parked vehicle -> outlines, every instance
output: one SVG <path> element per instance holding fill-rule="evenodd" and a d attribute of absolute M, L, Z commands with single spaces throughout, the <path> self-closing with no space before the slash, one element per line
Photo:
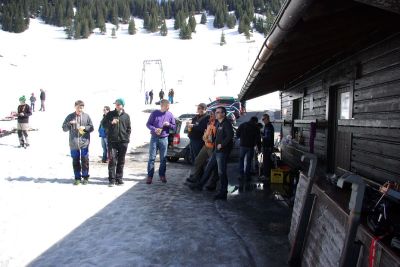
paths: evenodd
<path fill-rule="evenodd" d="M 189 145 L 190 141 L 188 135 L 188 129 L 186 124 L 192 117 L 189 119 L 185 119 L 175 118 L 176 126 L 176 131 L 170 133 L 168 140 L 167 160 L 170 162 L 177 162 L 181 157 L 188 163 L 192 162 L 190 154 L 190 150 Z"/>
<path fill-rule="evenodd" d="M 234 98 L 235 97 L 223 96 L 219 96 L 221 97 L 216 97 L 216 100 L 211 102 L 212 103 L 207 104 L 207 109 L 210 110 L 214 110 L 218 107 L 222 106 L 226 108 L 227 112 L 226 117 L 231 120 L 233 125 L 236 125 L 236 120 L 242 115 L 243 111 L 242 107 L 241 102 Z"/>
<path fill-rule="evenodd" d="M 197 115 L 198 114 L 190 113 L 184 113 L 186 114 L 181 114 L 178 118 L 182 120 L 184 120 L 191 119 Z"/>

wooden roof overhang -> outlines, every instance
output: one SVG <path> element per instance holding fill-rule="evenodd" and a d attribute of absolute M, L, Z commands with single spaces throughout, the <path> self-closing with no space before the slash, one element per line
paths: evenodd
<path fill-rule="evenodd" d="M 381 8 L 350 0 L 311 0 L 311 2 L 289 32 L 284 33 L 284 37 L 276 47 L 269 43 L 269 37 L 273 36 L 275 31 L 279 31 L 279 21 L 289 17 L 289 19 L 297 14 L 289 14 L 283 9 L 278 17 L 273 29 L 267 38 L 245 82 L 239 95 L 239 100 L 247 100 L 279 90 L 283 90 L 292 84 L 318 71 L 322 65 L 326 67 L 330 63 L 334 64 L 339 59 L 352 54 L 395 33 L 400 31 L 400 15 L 395 12 L 389 12 Z M 263 61 L 263 49 L 270 53 Z M 286 6 L 291 3 L 287 0 Z"/>

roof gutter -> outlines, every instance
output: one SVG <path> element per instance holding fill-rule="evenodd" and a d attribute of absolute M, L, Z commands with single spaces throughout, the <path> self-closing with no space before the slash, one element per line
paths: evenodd
<path fill-rule="evenodd" d="M 258 55 L 254 63 L 238 96 L 240 100 L 247 100 L 246 95 L 248 90 L 266 63 L 269 58 L 282 41 L 287 37 L 289 33 L 294 27 L 300 19 L 305 13 L 313 1 L 314 0 L 287 0 L 284 5 L 279 14 L 277 18 Z"/>

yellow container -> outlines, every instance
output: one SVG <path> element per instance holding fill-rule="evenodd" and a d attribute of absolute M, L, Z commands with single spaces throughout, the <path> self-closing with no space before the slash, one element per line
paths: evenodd
<path fill-rule="evenodd" d="M 285 169 L 276 168 L 278 169 L 271 169 L 271 183 L 281 184 L 285 183 L 285 179 L 288 173 L 288 170 L 283 170 Z"/>

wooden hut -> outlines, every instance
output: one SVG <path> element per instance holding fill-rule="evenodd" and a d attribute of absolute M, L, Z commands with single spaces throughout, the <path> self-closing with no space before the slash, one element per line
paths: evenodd
<path fill-rule="evenodd" d="M 319 157 L 316 174 L 320 181 L 335 174 L 339 177 L 346 172 L 353 172 L 378 185 L 390 180 L 400 184 L 400 0 L 292 0 L 285 3 L 274 25 L 258 55 L 239 94 L 239 100 L 244 101 L 276 91 L 280 91 L 282 120 L 281 129 L 283 139 L 282 160 L 293 168 L 300 169 L 305 167 L 300 159 L 303 152 L 310 152 Z M 303 261 L 304 265 L 319 266 L 337 266 L 341 248 L 333 245 L 328 248 L 337 248 L 338 253 L 326 252 Z M 386 256 L 384 260 L 380 258 L 381 265 L 373 266 L 400 266 L 399 253 L 382 243 L 380 247 Z M 333 195 L 324 196 L 337 205 L 323 207 L 331 212 L 331 224 L 326 227 L 336 227 L 332 222 L 334 217 L 343 216 L 349 212 L 336 201 L 338 193 L 333 190 Z M 357 235 L 359 240 L 363 240 L 365 255 L 359 259 L 365 266 L 368 256 L 368 251 L 373 235 L 364 227 Z M 327 190 L 319 186 L 313 192 L 322 196 Z M 346 232 L 346 224 L 336 222 L 343 228 L 335 228 Z M 313 235 L 314 240 L 322 239 L 323 233 Z M 332 211 L 336 208 L 342 211 Z"/>

